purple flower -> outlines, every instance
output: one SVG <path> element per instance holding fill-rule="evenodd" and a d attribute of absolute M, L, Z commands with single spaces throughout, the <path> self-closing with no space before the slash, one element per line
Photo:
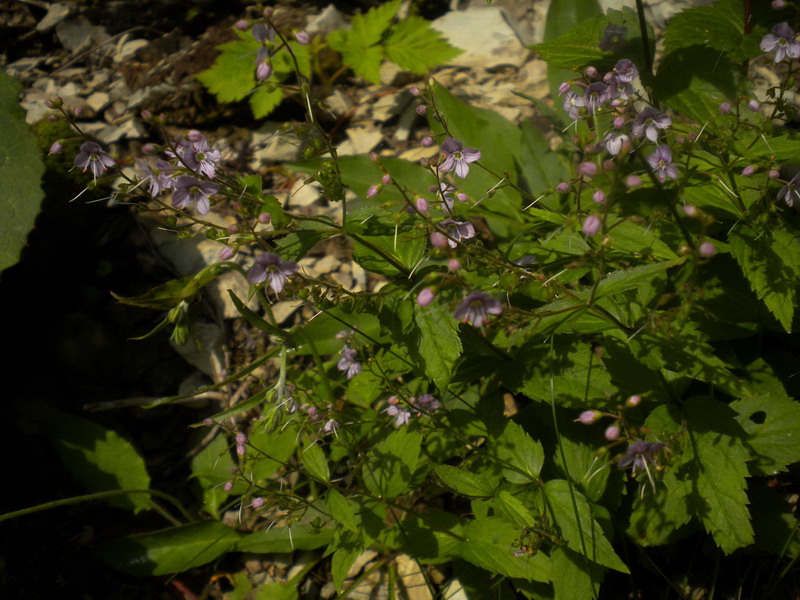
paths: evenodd
<path fill-rule="evenodd" d="M 559 95 L 563 95 L 569 91 L 572 85 L 572 83 L 568 81 L 565 81 L 560 84 L 558 89 Z"/>
<path fill-rule="evenodd" d="M 56 141 L 50 146 L 48 154 L 50 155 L 59 154 L 63 149 L 63 145 L 60 141 Z"/>
<path fill-rule="evenodd" d="M 175 183 L 175 190 L 173 194 L 172 203 L 175 208 L 186 208 L 194 204 L 199 214 L 205 215 L 209 212 L 210 204 L 208 196 L 215 194 L 219 191 L 220 186 L 214 183 L 201 181 L 192 176 L 183 175 L 178 177 Z"/>
<path fill-rule="evenodd" d="M 578 119 L 580 116 L 580 108 L 585 106 L 584 98 L 573 92 L 568 92 L 564 95 L 563 106 L 564 110 L 568 113 L 569 117 L 573 119 Z"/>
<path fill-rule="evenodd" d="M 433 300 L 435 296 L 433 289 L 429 287 L 425 287 L 418 295 L 416 301 L 418 305 L 424 307 L 429 305 Z"/>
<path fill-rule="evenodd" d="M 256 81 L 264 81 L 268 79 L 271 75 L 272 71 L 272 67 L 267 60 L 263 60 L 257 64 L 256 73 Z"/>
<path fill-rule="evenodd" d="M 798 190 L 798 186 L 800 186 L 800 173 L 797 173 L 787 184 L 782 187 L 777 196 L 778 200 L 784 200 L 788 206 L 792 207 L 796 201 L 800 201 L 800 190 Z"/>
<path fill-rule="evenodd" d="M 198 171 L 210 178 L 215 177 L 215 166 L 220 158 L 220 152 L 209 147 L 207 140 L 203 137 L 202 139 L 192 143 L 191 147 L 183 154 L 183 159 L 187 166 L 194 171 Z"/>
<path fill-rule="evenodd" d="M 452 212 L 452 210 L 454 203 L 453 195 L 456 188 L 446 182 L 441 181 L 438 188 L 434 185 L 430 186 L 429 190 L 433 192 L 437 192 L 441 199 L 442 204 L 445 206 L 448 212 Z"/>
<path fill-rule="evenodd" d="M 423 412 L 428 412 L 428 413 L 436 411 L 441 405 L 439 401 L 434 398 L 431 394 L 423 394 L 413 402 L 414 406 L 419 410 Z"/>
<path fill-rule="evenodd" d="M 310 43 L 310 38 L 309 34 L 305 31 L 300 30 L 294 34 L 295 38 L 300 45 L 306 45 Z"/>
<path fill-rule="evenodd" d="M 345 343 L 340 352 L 340 359 L 337 365 L 338 370 L 345 372 L 347 379 L 351 379 L 361 372 L 361 363 L 356 360 L 357 351 L 346 344 Z"/>
<path fill-rule="evenodd" d="M 747 165 L 742 171 L 741 175 L 746 177 L 751 175 L 756 171 L 756 167 L 753 165 Z"/>
<path fill-rule="evenodd" d="M 610 95 L 612 99 L 628 100 L 634 93 L 631 83 L 622 80 L 618 77 L 610 73 L 603 78 L 609 87 Z"/>
<path fill-rule="evenodd" d="M 666 177 L 674 179 L 677 178 L 677 169 L 672 162 L 672 155 L 670 150 L 666 145 L 657 146 L 656 151 L 647 158 L 647 162 L 656 173 L 660 180 L 664 181 Z"/>
<path fill-rule="evenodd" d="M 620 81 L 630 83 L 639 76 L 638 70 L 633 62 L 628 59 L 621 59 L 616 64 L 613 70 L 617 77 Z"/>
<path fill-rule="evenodd" d="M 607 152 L 613 156 L 616 156 L 630 140 L 626 134 L 616 131 L 612 131 L 607 134 L 604 139 L 603 142 Z"/>
<path fill-rule="evenodd" d="M 379 184 L 375 184 L 371 186 L 367 190 L 366 194 L 366 198 L 372 198 L 378 195 L 383 187 Z"/>
<path fill-rule="evenodd" d="M 297 263 L 293 261 L 282 261 L 279 256 L 273 253 L 266 252 L 259 255 L 255 260 L 256 264 L 248 271 L 247 276 L 249 283 L 256 285 L 269 279 L 269 285 L 276 293 L 280 293 L 289 277 L 296 273 L 298 269 Z"/>
<path fill-rule="evenodd" d="M 713 256 L 717 253 L 716 247 L 710 242 L 703 242 L 699 247 L 699 254 L 704 257 L 709 258 Z"/>
<path fill-rule="evenodd" d="M 271 42 L 275 39 L 276 31 L 271 27 L 270 27 L 264 23 L 258 23 L 253 26 L 251 32 L 255 39 L 259 42 L 263 43 L 267 41 Z"/>
<path fill-rule="evenodd" d="M 637 440 L 630 445 L 619 460 L 618 465 L 619 469 L 625 469 L 632 466 L 632 475 L 636 477 L 637 471 L 647 470 L 648 464 L 654 464 L 653 455 L 665 447 L 664 443 L 649 442 L 642 440 Z"/>
<path fill-rule="evenodd" d="M 323 431 L 326 433 L 332 433 L 336 436 L 336 431 L 339 426 L 339 422 L 333 419 L 328 419 L 323 427 Z"/>
<path fill-rule="evenodd" d="M 163 190 L 175 188 L 175 180 L 170 176 L 174 167 L 165 161 L 160 159 L 156 161 L 156 168 L 154 169 L 144 160 L 136 158 L 135 162 L 137 166 L 145 175 L 144 181 L 149 181 L 148 188 L 149 193 L 154 197 L 160 194 Z"/>
<path fill-rule="evenodd" d="M 592 424 L 598 420 L 602 415 L 599 411 L 595 410 L 586 410 L 581 413 L 576 421 L 587 425 Z"/>
<path fill-rule="evenodd" d="M 390 406 L 386 410 L 387 414 L 394 417 L 395 427 L 400 427 L 409 423 L 411 416 L 411 412 L 405 408 L 398 407 L 397 405 L 398 401 L 394 396 L 389 399 Z"/>
<path fill-rule="evenodd" d="M 504 311 L 501 303 L 484 292 L 476 290 L 468 294 L 455 310 L 454 317 L 458 320 L 465 323 L 470 323 L 476 327 L 481 328 L 483 324 L 489 320 L 488 314 L 499 315 Z"/>
<path fill-rule="evenodd" d="M 732 109 L 732 104 L 729 102 L 723 102 L 723 103 L 719 105 L 719 109 L 722 114 L 729 114 Z"/>
<path fill-rule="evenodd" d="M 475 162 L 481 158 L 481 152 L 476 149 L 468 147 L 464 147 L 462 143 L 452 138 L 448 138 L 442 143 L 441 150 L 445 153 L 446 158 L 439 168 L 441 172 L 448 172 L 454 169 L 457 176 L 463 178 L 467 176 L 469 169 L 469 163 Z"/>
<path fill-rule="evenodd" d="M 89 169 L 92 173 L 94 179 L 116 164 L 114 160 L 110 155 L 103 151 L 99 145 L 93 142 L 87 141 L 82 144 L 79 151 L 74 160 L 74 165 L 79 168 L 85 173 Z"/>
<path fill-rule="evenodd" d="M 800 57 L 800 43 L 794 41 L 795 33 L 791 27 L 785 21 L 774 26 L 771 33 L 764 36 L 760 44 L 760 49 L 764 52 L 770 52 L 774 50 L 776 51 L 774 62 L 778 63 L 787 55 L 792 58 L 796 58 Z"/>
<path fill-rule="evenodd" d="M 652 142 L 657 142 L 658 136 L 658 130 L 664 129 L 672 124 L 671 118 L 665 114 L 660 113 L 654 108 L 648 107 L 638 114 L 632 127 L 632 132 L 635 138 L 639 138 L 644 135 Z"/>
<path fill-rule="evenodd" d="M 605 82 L 599 81 L 591 84 L 585 89 L 584 98 L 585 105 L 589 111 L 593 112 L 600 108 L 605 102 L 611 99 L 611 92 L 609 87 Z"/>
<path fill-rule="evenodd" d="M 457 247 L 457 242 L 463 239 L 469 239 L 475 236 L 474 226 L 468 222 L 460 222 L 449 219 L 440 223 L 440 224 L 451 238 L 447 240 L 449 245 L 453 248 Z"/>

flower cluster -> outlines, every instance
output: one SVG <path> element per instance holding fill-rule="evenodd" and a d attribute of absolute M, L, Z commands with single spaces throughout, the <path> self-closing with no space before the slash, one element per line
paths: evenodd
<path fill-rule="evenodd" d="M 432 413 L 442 406 L 431 394 L 424 394 L 417 398 L 411 397 L 408 401 L 406 406 L 401 406 L 401 401 L 393 395 L 388 400 L 389 407 L 386 409 L 386 413 L 394 418 L 395 427 L 400 427 L 409 423 L 412 416 L 419 416 Z"/>
<path fill-rule="evenodd" d="M 357 351 L 350 346 L 351 341 L 353 336 L 353 332 L 348 330 L 344 330 L 337 333 L 336 338 L 346 341 L 340 351 L 340 359 L 337 364 L 337 369 L 345 373 L 347 379 L 351 379 L 361 372 L 362 367 L 361 363 L 356 360 L 357 355 Z"/>

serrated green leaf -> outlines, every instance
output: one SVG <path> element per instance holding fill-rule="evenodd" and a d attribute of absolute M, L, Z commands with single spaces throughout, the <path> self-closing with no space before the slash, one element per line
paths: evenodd
<path fill-rule="evenodd" d="M 356 15 L 352 22 L 351 36 L 359 44 L 363 46 L 370 46 L 380 41 L 384 33 L 389 27 L 397 12 L 400 7 L 402 0 L 392 0 L 381 5 L 372 8 L 363 15 Z"/>
<path fill-rule="evenodd" d="M 458 544 L 457 551 L 463 559 L 488 571 L 510 577 L 521 578 L 530 581 L 549 582 L 551 574 L 549 558 L 542 552 L 524 556 L 515 556 L 514 552 L 519 543 L 520 528 L 501 518 L 488 517 L 474 520 L 463 526 L 463 535 L 467 540 Z"/>
<path fill-rule="evenodd" d="M 363 551 L 360 547 L 352 545 L 336 548 L 332 558 L 331 570 L 334 582 L 337 592 L 341 593 L 345 579 L 350 568 L 355 562 L 358 557 Z"/>
<path fill-rule="evenodd" d="M 461 354 L 462 348 L 456 323 L 449 312 L 443 313 L 444 308 L 422 307 L 416 307 L 414 319 L 419 330 L 419 354 L 423 361 L 425 374 L 436 384 L 440 391 L 444 392 L 452 376 L 454 364 Z"/>
<path fill-rule="evenodd" d="M 22 86 L 15 79 L 0 70 L 0 131 L 4 132 L 0 138 L 0 206 L 3 216 L 0 228 L 0 272 L 18 262 L 21 250 L 25 246 L 28 233 L 32 229 L 44 195 L 40 183 L 45 167 L 36 144 L 36 140 L 25 121 L 25 114 L 17 101 Z"/>
<path fill-rule="evenodd" d="M 746 225 L 740 225 L 732 231 L 729 239 L 732 253 L 750 284 L 751 288 L 766 305 L 787 332 L 791 331 L 795 305 L 797 298 L 797 283 L 800 278 L 800 242 L 795 235 L 783 227 L 773 227 L 759 235 Z"/>
<path fill-rule="evenodd" d="M 41 415 L 49 436 L 57 452 L 73 476 L 89 490 L 97 492 L 121 489 L 150 489 L 150 479 L 143 459 L 129 442 L 113 431 L 105 428 L 91 421 L 53 410 L 49 410 Z M 112 497 L 107 500 L 110 504 L 137 512 L 151 508 L 149 497 L 143 493 L 127 496 Z"/>
<path fill-rule="evenodd" d="M 220 102 L 233 102 L 244 99 L 257 85 L 255 77 L 255 60 L 256 54 L 261 44 L 250 35 L 249 39 L 242 39 L 226 43 L 219 46 L 220 53 L 212 67 L 197 74 L 196 78 L 212 92 Z"/>
<path fill-rule="evenodd" d="M 385 44 L 386 56 L 403 69 L 419 74 L 426 74 L 428 70 L 438 65 L 443 64 L 462 53 L 459 49 L 452 46 L 436 30 L 432 29 L 429 22 L 419 16 L 410 16 L 393 27 L 390 35 Z"/>
<path fill-rule="evenodd" d="M 599 502 L 605 490 L 609 475 L 609 471 L 606 461 L 598 456 L 598 449 L 594 446 L 581 443 L 562 434 L 560 445 L 566 460 L 566 469 L 563 462 L 560 451 L 555 453 L 552 460 L 564 477 L 569 477 L 579 488 L 584 495 L 592 502 Z"/>
<path fill-rule="evenodd" d="M 521 150 L 518 160 L 520 174 L 525 181 L 528 189 L 533 196 L 537 197 L 547 189 L 553 189 L 562 181 L 568 178 L 567 170 L 556 152 L 551 151 L 547 140 L 532 121 L 525 121 L 521 126 Z M 526 212 L 530 215 L 539 217 L 549 222 L 561 223 L 564 219 L 561 214 L 534 208 L 529 208 Z M 547 203 L 546 198 L 541 201 Z"/>
<path fill-rule="evenodd" d="M 503 461 L 502 470 L 503 475 L 509 482 L 520 484 L 528 484 L 537 481 L 544 461 L 544 451 L 539 441 L 534 441 L 520 425 L 509 420 L 504 423 L 503 431 L 498 437 L 490 441 L 491 447 L 494 454 L 499 460 Z"/>
<path fill-rule="evenodd" d="M 663 260 L 673 260 L 678 258 L 677 254 L 665 243 L 659 238 L 656 231 L 650 226 L 645 227 L 627 220 L 617 220 L 609 215 L 605 223 L 609 229 L 610 247 L 613 251 L 640 256 L 648 256 Z"/>
<path fill-rule="evenodd" d="M 292 552 L 296 550 L 314 550 L 329 544 L 333 536 L 333 529 L 329 527 L 319 529 L 303 523 L 297 523 L 284 527 L 273 527 L 242 536 L 235 544 L 235 550 L 239 552 L 264 553 L 264 554 Z"/>
<path fill-rule="evenodd" d="M 766 393 L 735 401 L 730 405 L 738 414 L 737 420 L 749 436 L 745 443 L 754 457 L 750 465 L 750 472 L 754 475 L 773 475 L 785 470 L 790 464 L 800 461 L 800 404 L 784 394 L 777 395 Z"/>
<path fill-rule="evenodd" d="M 205 448 L 192 458 L 191 465 L 192 477 L 196 478 L 202 489 L 204 509 L 213 516 L 218 517 L 220 507 L 229 494 L 223 488 L 224 484 L 231 479 L 231 470 L 236 466 L 231 456 L 228 442 L 225 435 L 219 433 Z"/>
<path fill-rule="evenodd" d="M 661 272 L 683 263 L 687 259 L 685 257 L 665 262 L 647 264 L 627 269 L 614 271 L 603 279 L 597 287 L 594 298 L 597 299 L 637 288 L 642 283 L 648 281 L 655 275 Z"/>
<path fill-rule="evenodd" d="M 284 96 L 284 92 L 279 86 L 272 89 L 262 85 L 251 95 L 249 101 L 253 115 L 256 119 L 265 117 L 275 109 L 280 103 Z"/>
<path fill-rule="evenodd" d="M 595 599 L 604 575 L 604 569 L 598 565 L 586 560 L 582 555 L 567 548 L 559 546 L 554 549 L 551 555 L 553 576 L 554 600 L 591 600 Z"/>
<path fill-rule="evenodd" d="M 419 263 L 423 259 L 428 239 L 417 231 L 408 231 L 406 232 L 399 232 L 395 235 L 359 235 L 354 238 L 353 259 L 365 269 L 372 272 L 391 276 L 400 275 L 408 275 Z M 374 249 L 380 249 L 380 253 Z"/>
<path fill-rule="evenodd" d="M 299 433 L 296 423 L 289 423 L 278 429 L 273 431 L 264 426 L 264 420 L 260 420 L 253 428 L 249 436 L 248 441 L 257 457 L 252 464 L 252 478 L 257 485 L 263 485 L 281 466 L 285 466 L 298 447 L 299 443 L 298 437 Z"/>
<path fill-rule="evenodd" d="M 327 493 L 326 502 L 331 517 L 347 529 L 355 533 L 359 532 L 355 517 L 355 512 L 351 503 L 338 492 L 335 488 L 330 488 Z"/>
<path fill-rule="evenodd" d="M 553 518 L 569 548 L 575 552 L 582 554 L 585 546 L 588 560 L 624 573 L 629 573 L 628 568 L 615 552 L 600 526 L 591 516 L 591 509 L 585 497 L 577 490 L 570 491 L 568 482 L 563 480 L 551 480 L 546 483 L 543 489 Z M 577 506 L 577 516 L 572 501 L 572 493 Z"/>
<path fill-rule="evenodd" d="M 494 491 L 494 486 L 484 477 L 478 474 L 471 473 L 467 470 L 446 465 L 438 465 L 434 467 L 434 471 L 439 479 L 443 482 L 445 486 L 464 496 L 475 497 L 489 497 L 493 495 Z"/>
<path fill-rule="evenodd" d="M 136 576 L 155 576 L 181 572 L 208 563 L 234 548 L 241 535 L 217 521 L 205 521 L 171 528 L 151 533 L 132 535 L 102 544 L 96 549 L 99 558 L 114 568 Z"/>
<path fill-rule="evenodd" d="M 330 479 L 330 473 L 327 459 L 324 452 L 318 444 L 311 444 L 302 452 L 303 463 L 309 474 L 313 477 L 327 483 Z"/>
<path fill-rule="evenodd" d="M 310 347 L 305 340 L 309 338 L 313 340 L 319 353 L 323 355 L 337 353 L 342 349 L 343 342 L 335 336 L 343 330 L 350 329 L 356 331 L 356 337 L 363 333 L 362 341 L 383 340 L 380 331 L 380 325 L 376 316 L 366 312 L 355 312 L 348 314 L 338 308 L 325 311 L 303 327 L 304 335 L 299 337 L 300 342 L 295 351 L 299 355 L 311 355 Z"/>
<path fill-rule="evenodd" d="M 520 527 L 532 527 L 536 525 L 536 521 L 533 516 L 519 499 L 503 489 L 497 494 L 495 502 L 500 509 Z"/>
<path fill-rule="evenodd" d="M 409 486 L 418 461 L 422 437 L 419 433 L 411 432 L 404 428 L 393 432 L 369 451 L 366 462 L 362 469 L 362 474 L 365 485 L 370 493 L 388 499 L 396 497 L 404 492 Z"/>
<path fill-rule="evenodd" d="M 273 582 L 257 587 L 254 591 L 253 600 L 297 600 L 299 597 L 297 586 L 290 583 Z"/>
<path fill-rule="evenodd" d="M 762 52 L 759 47 L 759 43 L 765 32 L 760 27 L 745 35 L 743 16 L 745 12 L 743 0 L 720 0 L 712 6 L 704 6 L 689 8 L 679 13 L 669 21 L 664 34 L 664 47 L 667 54 L 679 48 L 690 46 L 703 45 L 728 54 L 733 61 L 741 62 L 760 56 Z"/>

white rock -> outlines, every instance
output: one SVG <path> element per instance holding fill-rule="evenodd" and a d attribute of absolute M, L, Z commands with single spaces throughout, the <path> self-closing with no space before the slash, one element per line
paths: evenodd
<path fill-rule="evenodd" d="M 330 4 L 317 16 L 309 17 L 305 31 L 310 34 L 325 34 L 335 30 L 344 28 L 349 25 L 341 12 L 337 10 L 334 4 Z"/>
<path fill-rule="evenodd" d="M 171 341 L 171 343 L 178 353 L 190 364 L 216 381 L 224 366 L 224 350 L 223 345 L 225 338 L 222 328 L 215 323 L 208 321 L 197 321 L 192 323 L 190 334 L 186 343 L 180 346 Z"/>
<path fill-rule="evenodd" d="M 40 63 L 43 61 L 43 57 L 26 57 L 13 62 L 7 65 L 5 69 L 11 76 L 18 76 L 35 68 Z"/>
<path fill-rule="evenodd" d="M 400 114 L 403 109 L 413 98 L 408 90 L 403 90 L 400 92 L 381 96 L 372 106 L 371 114 L 373 119 L 377 121 L 382 122 L 389 120 L 393 116 Z"/>
<path fill-rule="evenodd" d="M 297 158 L 299 146 L 296 141 L 288 139 L 290 135 L 279 132 L 280 123 L 272 122 L 266 122 L 258 130 L 253 132 L 251 137 L 252 157 L 250 164 L 251 169 L 256 170 L 261 167 L 263 163 L 272 162 L 284 162 L 293 160 Z"/>
<path fill-rule="evenodd" d="M 341 90 L 337 88 L 333 93 L 324 100 L 324 104 L 327 108 L 330 114 L 337 118 L 341 117 L 349 112 L 354 105 L 353 100 Z"/>
<path fill-rule="evenodd" d="M 347 130 L 348 139 L 344 141 L 337 147 L 337 151 L 340 156 L 344 156 L 362 154 L 368 153 L 382 141 L 383 135 L 381 131 L 375 127 L 352 127 Z"/>
<path fill-rule="evenodd" d="M 447 13 L 433 22 L 432 27 L 443 34 L 451 44 L 463 50 L 464 53 L 449 61 L 449 65 L 472 66 L 480 66 L 490 68 L 506 65 L 518 66 L 523 62 L 528 52 L 522 44 L 513 29 L 507 23 L 502 10 L 496 7 L 481 7 Z"/>
<path fill-rule="evenodd" d="M 315 263 L 313 269 L 318 275 L 322 275 L 330 273 L 338 269 L 342 265 L 341 260 L 332 255 L 326 255 Z"/>
<path fill-rule="evenodd" d="M 86 103 L 90 108 L 96 112 L 99 112 L 105 108 L 110 102 L 110 97 L 108 93 L 102 92 L 95 92 L 86 99 Z"/>
<path fill-rule="evenodd" d="M 43 19 L 36 25 L 36 30 L 40 32 L 46 32 L 55 27 L 65 19 L 66 19 L 70 12 L 69 6 L 65 3 L 57 3 L 49 4 L 47 13 Z"/>
<path fill-rule="evenodd" d="M 400 141 L 405 141 L 409 139 L 411 131 L 414 121 L 418 118 L 418 114 L 416 112 L 416 108 L 413 104 L 409 104 L 402 113 L 397 123 L 397 126 L 393 135 L 394 139 Z"/>
<path fill-rule="evenodd" d="M 126 40 L 127 36 L 123 36 L 118 43 L 113 57 L 114 63 L 122 63 L 130 59 L 140 50 L 150 44 L 147 40 L 140 39 Z"/>
<path fill-rule="evenodd" d="M 56 26 L 56 33 L 59 40 L 66 49 L 73 53 L 77 53 L 99 44 L 109 39 L 109 35 L 102 26 L 96 26 L 83 16 L 63 21 Z"/>
<path fill-rule="evenodd" d="M 279 326 L 283 323 L 299 308 L 303 306 L 305 302 L 302 300 L 287 300 L 274 303 L 271 307 L 272 312 L 276 322 Z"/>
<path fill-rule="evenodd" d="M 288 202 L 288 207 L 304 207 L 309 206 L 321 198 L 321 187 L 317 182 L 304 183 L 303 179 L 299 179 L 291 186 Z"/>

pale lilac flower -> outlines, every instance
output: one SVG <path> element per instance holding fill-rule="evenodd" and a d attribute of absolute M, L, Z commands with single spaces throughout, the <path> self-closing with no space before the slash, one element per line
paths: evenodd
<path fill-rule="evenodd" d="M 423 116 L 427 113 L 427 106 L 423 104 L 416 106 L 415 110 L 418 115 Z"/>
<path fill-rule="evenodd" d="M 570 118 L 575 119 L 580 118 L 580 109 L 586 105 L 583 97 L 574 92 L 568 92 L 564 95 L 563 106 L 564 110 L 567 112 Z"/>
<path fill-rule="evenodd" d="M 468 222 L 460 222 L 449 219 L 440 223 L 440 224 L 451 238 L 447 240 L 451 248 L 457 247 L 457 242 L 464 239 L 469 239 L 475 236 L 474 226 Z"/>
<path fill-rule="evenodd" d="M 618 466 L 621 470 L 632 466 L 632 473 L 635 477 L 638 471 L 647 470 L 647 464 L 654 464 L 653 455 L 665 447 L 664 443 L 649 442 L 642 440 L 637 440 L 630 445 L 618 462 Z"/>
<path fill-rule="evenodd" d="M 623 127 L 625 123 L 625 118 L 621 116 L 616 116 L 613 121 L 612 124 L 614 128 L 619 129 Z"/>
<path fill-rule="evenodd" d="M 246 447 L 242 444 L 237 444 L 236 447 L 236 454 L 240 457 L 244 457 L 246 453 Z"/>
<path fill-rule="evenodd" d="M 754 165 L 747 165 L 742 171 L 741 175 L 746 177 L 751 175 L 755 172 L 756 168 Z"/>
<path fill-rule="evenodd" d="M 160 194 L 163 190 L 175 188 L 175 181 L 170 175 L 173 171 L 173 166 L 161 159 L 157 160 L 155 169 L 151 168 L 150 164 L 144 160 L 136 158 L 135 163 L 139 169 L 145 174 L 145 180 L 148 181 L 148 192 L 154 197 Z"/>
<path fill-rule="evenodd" d="M 425 307 L 429 305 L 433 300 L 435 296 L 433 289 L 429 287 L 426 287 L 421 290 L 417 297 L 416 302 L 419 306 Z"/>
<path fill-rule="evenodd" d="M 753 99 L 749 101 L 747 105 L 748 109 L 754 112 L 758 112 L 760 109 L 760 104 L 757 100 Z"/>
<path fill-rule="evenodd" d="M 639 138 L 644 135 L 652 142 L 657 142 L 658 136 L 658 131 L 664 129 L 672 124 L 671 118 L 665 114 L 658 112 L 654 107 L 646 107 L 642 112 L 638 114 L 632 127 L 632 132 L 635 138 Z"/>
<path fill-rule="evenodd" d="M 639 76 L 638 70 L 633 62 L 628 59 L 621 59 L 616 64 L 613 70 L 619 80 L 625 82 L 630 83 Z"/>
<path fill-rule="evenodd" d="M 468 147 L 464 147 L 462 143 L 452 138 L 447 138 L 443 143 L 441 147 L 442 151 L 446 156 L 445 161 L 439 167 L 440 171 L 447 172 L 454 170 L 457 176 L 463 178 L 467 176 L 469 169 L 469 163 L 475 162 L 481 158 L 481 152 L 476 149 Z"/>
<path fill-rule="evenodd" d="M 332 433 L 336 436 L 336 431 L 339 426 L 339 422 L 333 419 L 328 419 L 323 427 L 323 431 L 326 433 Z"/>
<path fill-rule="evenodd" d="M 237 21 L 234 25 L 235 28 L 239 30 L 243 31 L 247 29 L 250 23 L 246 20 L 242 19 Z"/>
<path fill-rule="evenodd" d="M 233 483 L 232 481 L 228 481 L 224 483 L 223 490 L 226 492 L 230 492 L 233 488 Z"/>
<path fill-rule="evenodd" d="M 276 31 L 271 27 L 270 27 L 264 23 L 258 23 L 253 26 L 251 31 L 254 38 L 259 42 L 263 43 L 267 41 L 271 42 L 275 39 Z"/>
<path fill-rule="evenodd" d="M 300 45 L 308 45 L 310 41 L 310 35 L 305 31 L 302 30 L 295 33 L 294 36 L 297 41 Z"/>
<path fill-rule="evenodd" d="M 588 111 L 593 112 L 600 108 L 605 102 L 611 99 L 611 92 L 609 86 L 605 83 L 601 81 L 597 81 L 587 86 L 584 95 L 584 102 Z"/>
<path fill-rule="evenodd" d="M 590 236 L 594 236 L 601 230 L 602 226 L 602 222 L 597 215 L 589 215 L 584 221 L 582 225 L 582 230 L 585 235 Z"/>
<path fill-rule="evenodd" d="M 558 90 L 559 95 L 563 95 L 568 92 L 571 88 L 572 87 L 572 83 L 568 81 L 567 81 L 560 83 Z"/>
<path fill-rule="evenodd" d="M 796 58 L 800 57 L 800 43 L 795 41 L 795 33 L 791 27 L 785 21 L 776 25 L 772 28 L 771 33 L 764 36 L 760 44 L 760 49 L 764 52 L 770 52 L 774 50 L 776 51 L 774 62 L 778 63 L 787 55 L 791 58 Z"/>
<path fill-rule="evenodd" d="M 235 249 L 229 246 L 225 246 L 222 250 L 219 255 L 219 260 L 225 261 L 233 257 L 235 253 Z"/>
<path fill-rule="evenodd" d="M 589 176 L 594 176 L 598 174 L 599 170 L 597 165 L 592 162 L 587 161 L 579 164 L 578 170 L 581 174 Z"/>
<path fill-rule="evenodd" d="M 602 415 L 599 411 L 595 410 L 586 410 L 581 413 L 576 421 L 586 425 L 592 424 L 598 420 Z"/>
<path fill-rule="evenodd" d="M 488 315 L 498 315 L 503 312 L 503 308 L 499 301 L 493 298 L 488 294 L 484 292 L 476 290 L 468 294 L 455 310 L 454 317 L 458 320 L 465 323 L 470 323 L 476 327 L 481 328 L 489 319 Z"/>
<path fill-rule="evenodd" d="M 397 400 L 393 397 L 389 399 L 390 405 L 386 410 L 387 414 L 394 417 L 395 427 L 400 427 L 408 424 L 411 417 L 411 412 L 405 408 L 397 406 Z M 393 399 L 395 403 L 391 403 Z"/>
<path fill-rule="evenodd" d="M 621 152 L 622 150 L 630 141 L 629 137 L 625 133 L 614 131 L 607 133 L 603 141 L 605 147 L 608 153 L 615 156 Z"/>
<path fill-rule="evenodd" d="M 448 212 L 451 212 L 454 204 L 453 194 L 455 191 L 455 187 L 441 180 L 438 187 L 433 185 L 428 188 L 432 192 L 437 192 L 443 205 L 445 206 Z"/>
<path fill-rule="evenodd" d="M 585 72 L 585 76 L 590 79 L 593 79 L 597 77 L 598 72 L 595 66 L 590 66 L 586 68 Z"/>
<path fill-rule="evenodd" d="M 701 256 L 708 258 L 714 256 L 717 252 L 716 247 L 710 242 L 703 242 L 699 247 L 699 252 Z"/>
<path fill-rule="evenodd" d="M 434 398 L 431 394 L 423 394 L 412 403 L 419 411 L 424 412 L 430 413 L 436 411 L 441 405 L 439 401 Z"/>
<path fill-rule="evenodd" d="M 182 175 L 176 179 L 172 201 L 173 207 L 181 209 L 194 205 L 200 215 L 205 215 L 209 212 L 210 206 L 209 196 L 217 193 L 221 187 L 218 184 L 210 182 L 201 181 L 191 176 Z"/>
<path fill-rule="evenodd" d="M 618 77 L 610 73 L 603 78 L 609 87 L 611 98 L 626 101 L 633 95 L 634 91 L 631 83 L 622 80 Z"/>
<path fill-rule="evenodd" d="M 251 284 L 256 285 L 269 280 L 269 285 L 276 293 L 280 293 L 290 277 L 298 271 L 298 264 L 293 261 L 282 261 L 278 255 L 270 252 L 265 252 L 256 257 L 254 266 L 250 268 L 247 274 L 247 279 Z"/>
<path fill-rule="evenodd" d="M 663 181 L 668 177 L 673 179 L 677 178 L 677 169 L 672 162 L 672 156 L 671 151 L 666 145 L 657 146 L 656 151 L 647 158 L 647 162 L 656 173 L 659 179 Z"/>
<path fill-rule="evenodd" d="M 387 185 L 391 184 L 392 180 L 390 175 L 385 173 L 382 177 L 381 181 L 383 185 Z"/>
<path fill-rule="evenodd" d="M 788 206 L 792 207 L 796 201 L 800 201 L 800 190 L 797 188 L 800 187 L 800 173 L 798 173 L 785 185 L 782 187 L 777 196 L 778 200 L 784 200 Z"/>
<path fill-rule="evenodd" d="M 63 149 L 63 145 L 60 141 L 56 141 L 50 146 L 48 154 L 53 155 L 61 153 Z"/>
<path fill-rule="evenodd" d="M 570 188 L 570 184 L 567 182 L 560 182 L 556 187 L 556 191 L 563 194 L 568 192 Z"/>
<path fill-rule="evenodd" d="M 85 173 L 89 169 L 92 173 L 94 178 L 100 175 L 116 164 L 114 160 L 110 155 L 103 151 L 99 145 L 93 142 L 87 141 L 82 144 L 79 151 L 74 160 L 74 165 L 79 168 Z"/>
<path fill-rule="evenodd" d="M 338 370 L 345 372 L 347 379 L 351 379 L 361 372 L 361 363 L 356 360 L 357 351 L 346 344 L 345 343 L 340 352 L 340 359 L 337 365 Z"/>

